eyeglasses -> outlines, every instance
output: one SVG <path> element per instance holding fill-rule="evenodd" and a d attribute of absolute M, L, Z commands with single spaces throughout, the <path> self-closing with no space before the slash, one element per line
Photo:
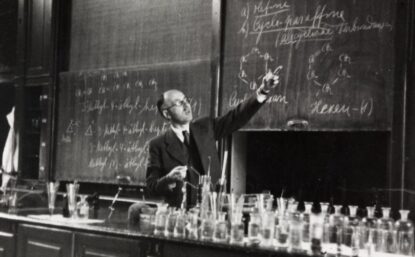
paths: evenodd
<path fill-rule="evenodd" d="M 167 110 L 174 107 L 182 107 L 186 104 L 189 104 L 189 101 L 187 97 L 182 98 L 184 99 L 174 102 L 171 106 L 163 108 L 162 110 Z"/>

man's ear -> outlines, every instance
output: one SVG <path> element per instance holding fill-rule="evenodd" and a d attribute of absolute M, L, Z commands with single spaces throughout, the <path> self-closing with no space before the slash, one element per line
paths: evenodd
<path fill-rule="evenodd" d="M 169 110 L 163 110 L 162 113 L 164 118 L 168 120 L 172 119 L 171 118 L 171 116 L 169 112 L 167 111 Z"/>

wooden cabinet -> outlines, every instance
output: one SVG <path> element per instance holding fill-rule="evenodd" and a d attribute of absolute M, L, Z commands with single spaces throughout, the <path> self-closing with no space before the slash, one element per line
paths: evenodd
<path fill-rule="evenodd" d="M 0 257 L 14 257 L 15 255 L 15 224 L 11 222 L 10 222 L 0 219 Z"/>
<path fill-rule="evenodd" d="M 20 152 L 19 161 L 21 178 L 26 179 L 42 179 L 48 177 L 49 163 L 49 154 L 51 142 L 51 120 L 53 101 L 54 69 L 56 42 L 55 30 L 56 22 L 56 15 L 55 10 L 57 5 L 55 0 L 39 0 L 35 1 L 27 0 L 19 0 L 18 5 L 17 62 L 16 83 L 18 88 L 17 93 L 17 106 L 16 111 L 17 129 L 22 133 L 19 133 Z"/>
<path fill-rule="evenodd" d="M 0 257 L 13 257 L 14 255 L 14 249 L 15 239 L 13 234 L 11 233 L 1 232 L 0 230 Z"/>
<path fill-rule="evenodd" d="M 133 257 L 140 256 L 140 242 L 137 240 L 119 238 L 110 236 L 98 235 L 94 234 L 76 233 L 74 239 L 75 257 L 103 257 L 101 256 L 110 257 Z"/>
<path fill-rule="evenodd" d="M 245 250 L 225 249 L 207 247 L 198 245 L 200 246 L 190 244 L 176 243 L 168 243 L 166 242 L 163 247 L 163 252 L 162 257 L 191 257 L 195 256 L 202 257 L 243 257 L 254 256 L 258 257 L 265 256 L 280 256 L 280 253 L 274 252 L 274 254 L 268 253 L 264 253 L 263 255 L 256 253 L 254 254 Z"/>
<path fill-rule="evenodd" d="M 37 0 L 35 1 L 27 1 L 25 2 L 27 13 L 27 20 L 26 24 L 27 28 L 26 41 L 27 48 L 26 49 L 26 70 L 28 78 L 29 77 L 50 75 L 51 71 L 52 55 L 53 51 L 52 44 L 52 0 Z"/>
<path fill-rule="evenodd" d="M 72 257 L 72 246 L 71 242 L 72 238 L 72 232 L 65 230 L 32 225 L 21 224 L 18 226 L 17 247 L 17 257 Z"/>

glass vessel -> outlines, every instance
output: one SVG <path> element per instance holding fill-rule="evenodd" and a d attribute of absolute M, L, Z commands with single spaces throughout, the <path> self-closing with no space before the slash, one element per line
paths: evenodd
<path fill-rule="evenodd" d="M 186 230 L 187 238 L 197 240 L 199 237 L 199 210 L 194 208 L 192 210 L 191 208 L 187 214 L 187 219 Z"/>
<path fill-rule="evenodd" d="M 397 236 L 397 253 L 403 255 L 409 256 L 413 256 L 414 254 L 414 227 L 413 223 L 408 219 L 409 210 L 399 210 L 401 217 L 401 219 L 396 222 L 395 225 Z"/>
<path fill-rule="evenodd" d="M 160 236 L 164 235 L 166 226 L 167 217 L 168 213 L 168 208 L 167 210 L 168 205 L 166 204 L 159 204 L 155 215 L 155 222 L 154 235 L 159 236 Z"/>
<path fill-rule="evenodd" d="M 289 214 L 289 246 L 290 252 L 302 252 L 302 239 L 303 229 L 302 225 L 303 225 L 301 217 L 301 213 L 297 211 L 294 211 Z"/>
<path fill-rule="evenodd" d="M 312 203 L 310 202 L 305 202 L 305 210 L 303 214 L 302 212 L 301 219 L 303 224 L 302 229 L 302 238 L 303 244 L 307 244 L 310 243 L 310 221 L 311 215 Z"/>
<path fill-rule="evenodd" d="M 181 209 L 177 212 L 177 213 L 173 236 L 176 238 L 185 238 L 186 233 L 185 232 L 187 217 L 185 210 Z"/>
<path fill-rule="evenodd" d="M 46 183 L 47 188 L 48 204 L 50 215 L 53 215 L 54 213 L 56 198 L 60 182 L 59 181 L 51 182 L 51 181 Z"/>
<path fill-rule="evenodd" d="M 324 219 L 325 217 L 323 213 L 319 213 L 319 214 L 312 213 L 310 217 L 310 235 L 311 251 L 312 255 L 319 256 L 323 255 L 322 254 L 322 245 L 324 225 Z"/>
<path fill-rule="evenodd" d="M 342 242 L 346 249 L 342 250 L 347 255 L 354 256 L 358 256 L 359 254 L 360 242 L 360 228 L 359 226 L 361 221 L 359 217 L 357 217 L 357 206 L 349 206 L 350 214 L 349 216 L 344 217 L 343 238 Z"/>
<path fill-rule="evenodd" d="M 362 230 L 361 243 L 361 250 L 362 248 L 366 249 L 374 247 L 375 243 L 377 242 L 377 238 L 376 229 L 377 220 L 374 216 L 375 207 L 367 207 L 367 211 L 368 215 L 362 219 L 361 232 Z"/>
<path fill-rule="evenodd" d="M 230 243 L 233 244 L 241 245 L 243 244 L 244 234 L 244 224 L 242 221 L 242 213 L 234 213 L 233 212 L 231 221 L 230 238 Z"/>
<path fill-rule="evenodd" d="M 396 251 L 396 232 L 394 229 L 394 220 L 389 217 L 390 215 L 390 208 L 384 207 L 382 209 L 383 218 L 377 220 L 377 225 L 376 223 L 377 231 L 377 235 L 376 248 L 375 246 L 376 251 L 386 253 L 395 253 Z"/>
<path fill-rule="evenodd" d="M 261 238 L 260 232 L 261 228 L 261 217 L 260 213 L 256 212 L 252 212 L 254 213 L 250 213 L 250 218 L 248 226 L 248 241 L 249 245 L 254 246 L 259 246 Z"/>
<path fill-rule="evenodd" d="M 221 243 L 227 242 L 228 228 L 228 224 L 225 218 L 226 218 L 226 212 L 218 212 L 217 214 L 217 218 L 215 222 L 214 232 L 213 241 L 216 242 L 223 242 Z"/>
<path fill-rule="evenodd" d="M 276 223 L 275 234 L 275 238 L 276 248 L 280 250 L 288 250 L 289 242 L 289 238 L 290 226 L 289 221 L 288 212 L 282 212 L 278 210 Z"/>
<path fill-rule="evenodd" d="M 330 215 L 328 211 L 329 205 L 327 202 L 322 202 L 324 203 L 320 203 L 321 209 L 321 213 L 323 220 L 323 234 L 321 243 L 323 251 L 323 252 L 327 252 L 329 250 L 330 246 L 330 226 L 329 219 Z"/>
<path fill-rule="evenodd" d="M 205 241 L 211 241 L 213 238 L 215 223 L 214 214 L 213 216 L 212 212 L 208 211 L 205 215 L 205 218 L 202 218 L 201 223 L 200 229 L 201 231 L 201 239 Z"/>
<path fill-rule="evenodd" d="M 329 227 L 328 225 L 329 240 L 330 244 L 335 245 L 336 247 L 336 253 L 338 256 L 341 255 L 341 246 L 343 239 L 342 240 L 343 233 L 344 221 L 344 217 L 341 213 L 341 205 L 335 205 L 334 208 L 335 208 L 335 212 L 329 216 Z"/>
<path fill-rule="evenodd" d="M 173 237 L 176 224 L 176 220 L 178 215 L 178 213 L 175 209 L 170 207 L 168 210 L 166 219 L 165 234 L 166 237 Z"/>
<path fill-rule="evenodd" d="M 265 211 L 262 215 L 262 219 L 261 238 L 261 245 L 262 247 L 269 248 L 273 247 L 274 233 L 275 235 L 274 229 L 275 231 L 275 213 L 271 211 Z"/>

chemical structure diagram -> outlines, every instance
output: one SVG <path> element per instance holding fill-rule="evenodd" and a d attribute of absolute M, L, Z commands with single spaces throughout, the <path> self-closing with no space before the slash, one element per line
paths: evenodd
<path fill-rule="evenodd" d="M 319 76 L 317 71 L 318 67 L 318 58 L 322 58 L 327 57 L 330 53 L 334 51 L 330 44 L 331 43 L 326 43 L 319 50 L 314 53 L 309 57 L 308 62 L 307 80 L 312 82 L 312 85 L 316 86 L 318 89 L 316 96 L 319 96 L 320 94 L 333 95 L 333 87 L 341 80 L 347 79 L 351 79 L 351 76 L 347 68 L 352 64 L 352 60 L 350 56 L 346 53 L 342 53 L 338 55 L 338 59 L 339 63 L 337 69 L 334 76 L 325 80 L 325 81 Z"/>
<path fill-rule="evenodd" d="M 271 72 L 277 76 L 282 69 L 282 65 L 277 66 L 276 68 L 272 68 L 272 66 L 275 66 L 275 62 L 274 58 L 272 58 L 270 54 L 266 52 L 262 53 L 257 47 L 253 47 L 248 54 L 244 55 L 240 58 L 240 67 L 238 75 L 238 78 L 252 90 L 256 90 L 262 82 L 263 77 L 269 72 Z M 256 68 L 252 69 L 252 65 L 256 65 Z M 278 86 L 279 84 L 275 86 L 274 87 Z"/>

